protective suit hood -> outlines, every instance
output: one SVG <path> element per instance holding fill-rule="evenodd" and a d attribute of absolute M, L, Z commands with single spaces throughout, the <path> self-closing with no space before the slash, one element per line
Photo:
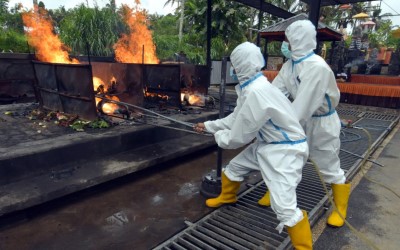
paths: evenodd
<path fill-rule="evenodd" d="M 233 66 L 235 70 L 240 84 L 242 84 L 257 74 L 265 64 L 265 62 L 259 47 L 258 47 L 252 43 L 248 42 L 244 42 L 236 47 L 232 52 L 230 58 Z"/>
<path fill-rule="evenodd" d="M 308 20 L 299 20 L 289 25 L 285 31 L 285 34 L 290 44 L 290 48 L 292 52 L 292 57 L 295 61 L 311 53 L 315 49 L 317 44 L 316 39 L 316 33 L 315 26 Z"/>

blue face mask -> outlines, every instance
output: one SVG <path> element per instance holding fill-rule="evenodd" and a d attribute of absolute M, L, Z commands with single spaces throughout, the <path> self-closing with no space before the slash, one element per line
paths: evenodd
<path fill-rule="evenodd" d="M 281 47 L 281 51 L 284 56 L 289 59 L 291 59 L 292 52 L 289 49 L 289 43 L 285 41 L 283 41 Z"/>
<path fill-rule="evenodd" d="M 235 81 L 238 81 L 238 78 L 235 71 L 233 67 L 230 67 L 230 74 L 231 78 Z"/>

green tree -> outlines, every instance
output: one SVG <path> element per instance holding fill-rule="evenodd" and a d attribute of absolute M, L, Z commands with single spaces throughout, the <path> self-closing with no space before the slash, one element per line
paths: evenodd
<path fill-rule="evenodd" d="M 149 27 L 152 31 L 153 35 L 153 39 L 156 46 L 156 51 L 157 55 L 160 60 L 172 60 L 175 53 L 179 51 L 179 42 L 177 25 L 177 21 L 178 17 L 176 15 L 170 14 L 163 16 L 156 14 L 152 14 L 154 15 L 149 15 L 150 26 Z"/>
<path fill-rule="evenodd" d="M 8 6 L 9 0 L 0 0 L 0 14 L 8 13 Z"/>
<path fill-rule="evenodd" d="M 89 8 L 83 4 L 81 4 L 70 11 L 60 23 L 60 37 L 76 54 L 87 54 L 87 46 L 88 44 L 91 55 L 98 56 L 111 56 L 113 53 L 113 45 L 117 40 L 119 35 L 124 29 L 124 25 L 119 15 L 110 8 L 104 8 L 100 9 L 97 5 L 93 8 Z"/>
<path fill-rule="evenodd" d="M 254 26 L 249 27 L 247 11 L 248 11 L 248 7 L 233 1 L 217 0 L 212 1 L 212 12 L 211 35 L 212 39 L 211 54 L 213 59 L 221 59 L 223 55 L 228 55 L 238 44 L 246 40 L 246 35 L 249 29 Z M 185 6 L 185 19 L 187 24 L 184 30 L 185 33 L 195 34 L 198 35 L 200 46 L 204 48 L 206 47 L 206 25 L 207 1 L 197 0 L 187 0 Z M 206 51 L 203 49 L 202 55 L 195 56 L 204 60 Z M 188 54 L 191 51 L 184 51 Z"/>
<path fill-rule="evenodd" d="M 51 18 L 53 21 L 54 26 L 55 30 L 59 30 L 60 24 L 62 20 L 66 17 L 69 12 L 66 10 L 64 6 L 60 6 L 60 7 L 56 9 L 52 9 L 48 10 L 48 13 Z"/>
<path fill-rule="evenodd" d="M 9 0 L 0 0 L 0 14 L 2 15 L 6 13 L 8 13 L 8 8 Z"/>
<path fill-rule="evenodd" d="M 28 48 L 27 41 L 23 33 L 23 26 L 21 16 L 22 6 L 21 4 L 17 4 L 8 11 L 8 0 L 0 0 L 0 52 L 28 52 Z"/>
<path fill-rule="evenodd" d="M 176 10 L 177 14 L 179 11 L 179 35 L 178 33 L 179 43 L 183 42 L 182 41 L 183 31 L 183 27 L 185 14 L 184 9 L 185 11 L 185 0 L 167 0 L 167 1 L 164 5 L 164 7 L 168 5 L 173 5 L 178 2 L 178 6 Z"/>
<path fill-rule="evenodd" d="M 390 47 L 396 47 L 398 43 L 398 39 L 394 38 L 391 32 L 392 22 L 389 18 L 388 20 L 382 20 L 381 19 L 379 28 L 375 31 L 370 31 L 368 34 L 370 45 L 371 48 Z"/>
<path fill-rule="evenodd" d="M 0 52 L 20 52 L 25 53 L 29 52 L 29 51 L 26 38 L 23 34 L 14 30 L 5 30 L 7 31 L 1 33 L 0 36 Z"/>

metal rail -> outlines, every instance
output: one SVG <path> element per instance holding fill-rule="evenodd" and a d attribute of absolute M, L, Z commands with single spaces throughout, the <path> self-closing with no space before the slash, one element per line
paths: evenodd
<path fill-rule="evenodd" d="M 193 128 L 195 124 L 178 120 L 158 113 L 154 111 L 129 103 L 118 101 L 113 100 L 108 98 L 101 95 L 95 95 L 96 98 L 100 98 L 106 102 L 113 103 L 118 105 L 122 105 L 126 107 L 130 107 L 136 109 L 155 115 L 157 118 L 160 117 L 166 120 L 189 127 L 193 129 Z M 177 128 L 171 127 L 164 125 L 152 123 L 149 123 L 149 125 L 153 125 L 162 127 L 169 128 L 182 131 L 199 134 L 201 133 L 194 132 L 194 130 L 190 130 L 192 131 Z M 213 135 L 207 132 L 205 132 L 200 134 L 202 135 L 209 136 L 213 136 Z"/>

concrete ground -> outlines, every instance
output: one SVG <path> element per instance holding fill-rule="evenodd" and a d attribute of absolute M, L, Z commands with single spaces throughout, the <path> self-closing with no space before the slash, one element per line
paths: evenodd
<path fill-rule="evenodd" d="M 371 249 L 392 250 L 400 249 L 400 218 L 398 214 L 400 206 L 400 168 L 399 160 L 400 144 L 400 127 L 399 123 L 392 132 L 386 139 L 374 155 L 379 155 L 376 161 L 384 165 L 384 167 L 380 167 L 376 165 L 367 164 L 366 168 L 371 167 L 366 173 L 367 178 L 361 178 L 362 172 L 354 178 L 354 183 L 358 185 L 352 191 L 349 203 L 348 214 L 348 221 L 353 226 L 369 240 L 374 246 L 359 239 L 348 227 L 336 228 L 325 227 L 326 216 L 320 219 L 320 223 L 313 228 L 314 240 L 314 250 L 335 250 L 339 249 L 346 250 L 350 249 L 354 250 Z M 388 186 L 391 190 L 380 186 L 382 185 Z M 372 182 L 367 179 L 375 180 L 377 183 Z"/>

